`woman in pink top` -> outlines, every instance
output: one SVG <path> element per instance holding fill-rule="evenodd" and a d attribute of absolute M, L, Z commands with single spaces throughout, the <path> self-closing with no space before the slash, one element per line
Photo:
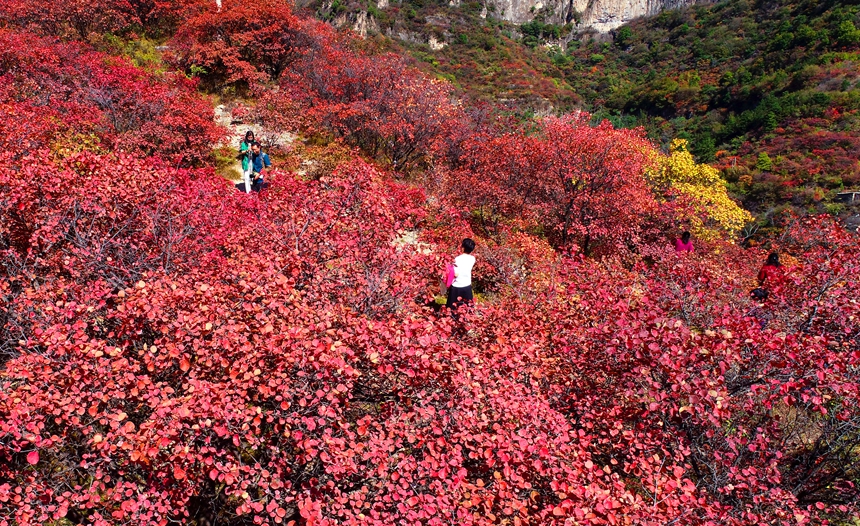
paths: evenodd
<path fill-rule="evenodd" d="M 692 243 L 690 240 L 690 233 L 686 230 L 679 239 L 675 239 L 674 243 L 676 252 L 693 252 L 694 248 Z"/>

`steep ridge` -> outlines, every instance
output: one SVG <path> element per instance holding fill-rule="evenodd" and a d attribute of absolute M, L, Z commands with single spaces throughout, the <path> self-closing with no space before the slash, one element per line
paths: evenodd
<path fill-rule="evenodd" d="M 606 33 L 632 20 L 645 16 L 653 16 L 665 10 L 680 8 L 696 4 L 710 3 L 714 0 L 487 0 L 480 2 L 468 2 L 460 0 L 438 1 L 439 8 L 444 6 L 468 10 L 478 6 L 482 19 L 490 16 L 516 24 L 522 24 L 537 19 L 557 25 L 574 24 L 578 31 L 593 30 L 599 33 Z M 337 12 L 335 23 L 339 25 L 349 25 L 363 36 L 368 28 L 379 30 L 376 18 L 381 10 L 392 8 L 401 9 L 420 8 L 437 4 L 433 1 L 385 0 L 375 0 L 369 10 L 364 4 L 353 4 L 339 0 L 298 0 L 298 6 L 314 5 L 327 12 L 333 9 Z"/>

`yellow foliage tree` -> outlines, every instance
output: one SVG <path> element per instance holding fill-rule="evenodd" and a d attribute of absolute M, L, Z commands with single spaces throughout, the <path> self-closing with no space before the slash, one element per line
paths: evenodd
<path fill-rule="evenodd" d="M 671 142 L 669 155 L 660 155 L 655 169 L 649 171 L 648 178 L 655 191 L 664 198 L 673 196 L 691 206 L 696 213 L 691 219 L 690 230 L 699 237 L 710 238 L 717 236 L 720 230 L 734 237 L 753 217 L 729 197 L 724 181 L 720 178 L 718 170 L 706 164 L 697 164 L 688 150 L 688 142 L 682 139 L 676 139 Z"/>

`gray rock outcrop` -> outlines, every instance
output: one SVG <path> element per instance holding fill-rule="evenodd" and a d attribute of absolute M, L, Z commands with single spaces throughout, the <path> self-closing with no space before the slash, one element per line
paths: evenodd
<path fill-rule="evenodd" d="M 592 28 L 599 32 L 604 33 L 612 30 L 635 18 L 654 15 L 666 9 L 674 9 L 698 3 L 704 3 L 708 0 L 487 0 L 488 5 L 494 5 L 496 14 L 503 19 L 519 24 L 530 21 L 538 14 L 543 13 L 545 21 L 558 24 L 566 24 L 578 18 L 580 22 L 578 28 Z"/>

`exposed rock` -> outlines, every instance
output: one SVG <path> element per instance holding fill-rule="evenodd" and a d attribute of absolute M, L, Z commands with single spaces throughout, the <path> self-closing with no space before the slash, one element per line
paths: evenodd
<path fill-rule="evenodd" d="M 332 24 L 336 27 L 340 28 L 349 26 L 362 38 L 366 38 L 369 33 L 378 33 L 380 29 L 378 24 L 375 18 L 365 11 L 360 11 L 354 14 L 346 13 L 339 15 L 332 20 Z"/>
<path fill-rule="evenodd" d="M 431 50 L 437 51 L 442 49 L 447 46 L 447 43 L 443 41 L 443 42 L 438 41 L 435 36 L 431 36 L 428 41 L 428 44 Z"/>
<path fill-rule="evenodd" d="M 389 5 L 389 1 L 387 0 L 377 0 L 377 8 L 380 9 L 384 9 L 388 7 Z"/>
<path fill-rule="evenodd" d="M 608 32 L 636 18 L 655 15 L 666 9 L 675 9 L 699 3 L 706 3 L 706 1 L 698 0 L 573 0 L 573 9 L 580 13 L 582 17 L 580 21 L 581 26 L 593 28 L 599 32 Z"/>
<path fill-rule="evenodd" d="M 444 13 L 437 13 L 425 17 L 425 22 L 429 25 L 446 28 L 450 27 L 451 21 L 448 15 Z"/>
<path fill-rule="evenodd" d="M 353 30 L 357 32 L 362 38 L 366 37 L 368 33 L 379 33 L 379 27 L 375 18 L 365 11 L 362 11 L 357 14 L 355 23 L 353 25 Z"/>
<path fill-rule="evenodd" d="M 579 29 L 592 28 L 600 32 L 608 32 L 638 17 L 655 15 L 665 9 L 674 9 L 698 3 L 708 3 L 712 0 L 488 0 L 496 9 L 503 19 L 516 23 L 523 23 L 532 20 L 538 12 L 543 12 L 546 22 L 561 24 L 573 22 L 575 13 L 579 15 Z"/>
<path fill-rule="evenodd" d="M 420 34 L 415 32 L 409 31 L 401 27 L 395 28 L 397 29 L 390 28 L 386 30 L 386 36 L 414 44 L 421 44 L 425 43 L 424 37 Z"/>

